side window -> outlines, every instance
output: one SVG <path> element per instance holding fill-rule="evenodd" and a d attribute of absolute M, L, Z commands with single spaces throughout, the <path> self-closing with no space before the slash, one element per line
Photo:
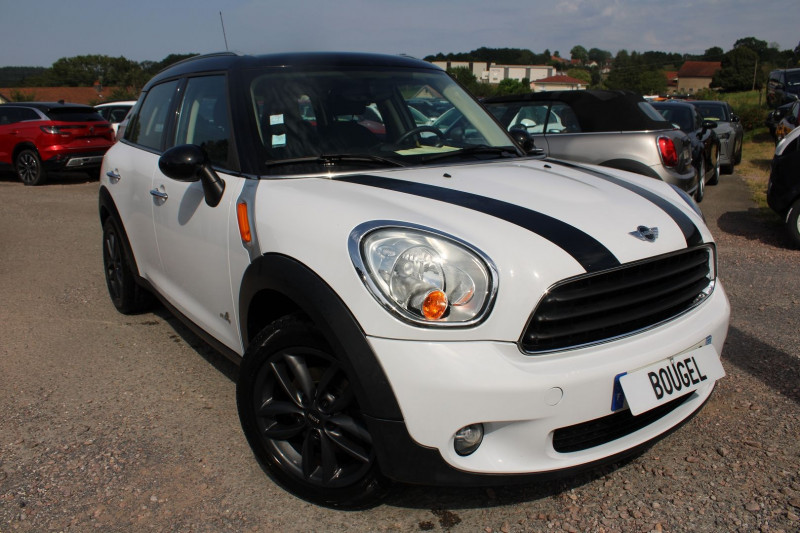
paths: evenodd
<path fill-rule="evenodd" d="M 130 122 L 125 131 L 124 138 L 130 142 L 160 151 L 162 149 L 167 122 L 168 112 L 172 104 L 179 81 L 175 80 L 158 85 L 151 88 L 141 106 L 137 115 L 131 118 Z"/>
<path fill-rule="evenodd" d="M 226 87 L 226 80 L 224 76 L 207 76 L 192 78 L 188 80 L 179 115 L 179 120 L 174 141 L 174 145 L 193 144 L 202 147 L 212 163 L 225 167 L 229 167 L 230 128 Z"/>
<path fill-rule="evenodd" d="M 572 109 L 567 105 L 562 103 L 554 103 L 551 108 L 548 117 L 546 128 L 546 133 L 577 133 L 582 131 L 576 115 Z"/>

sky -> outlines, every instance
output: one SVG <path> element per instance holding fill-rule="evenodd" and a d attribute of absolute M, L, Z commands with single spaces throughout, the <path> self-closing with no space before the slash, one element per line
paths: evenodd
<path fill-rule="evenodd" d="M 546 48 L 568 58 L 574 45 L 611 51 L 657 51 L 699 54 L 716 45 L 727 52 L 739 38 L 754 37 L 783 49 L 794 49 L 800 41 L 799 0 L 311 0 L 57 0 L 0 0 L 0 66 L 51 66 L 57 59 L 82 55 L 122 56 L 133 61 L 160 61 L 170 54 L 208 53 L 227 49 L 247 54 L 295 51 L 362 51 L 409 55 L 421 58 L 432 54 L 468 52 L 481 47 L 498 48 L 525 48 L 541 54 Z"/>

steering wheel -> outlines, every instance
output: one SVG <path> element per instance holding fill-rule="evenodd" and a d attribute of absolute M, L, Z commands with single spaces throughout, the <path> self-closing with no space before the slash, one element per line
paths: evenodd
<path fill-rule="evenodd" d="M 423 125 L 411 129 L 400 136 L 395 142 L 397 144 L 401 144 L 413 135 L 424 132 L 428 132 L 435 133 L 438 138 L 437 144 L 435 146 L 439 147 L 443 145 L 445 138 L 444 134 L 437 128 L 433 126 L 429 125 Z"/>

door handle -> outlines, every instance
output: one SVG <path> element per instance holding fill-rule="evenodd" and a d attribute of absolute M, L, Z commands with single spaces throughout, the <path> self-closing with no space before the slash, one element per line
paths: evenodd
<path fill-rule="evenodd" d="M 169 195 L 165 192 L 157 188 L 153 188 L 155 189 L 150 190 L 150 194 L 153 196 L 162 200 L 167 200 Z"/>
<path fill-rule="evenodd" d="M 121 179 L 121 175 L 118 173 L 117 169 L 113 169 L 115 170 L 110 170 L 106 172 L 106 176 L 111 180 L 116 183 L 117 182 Z"/>

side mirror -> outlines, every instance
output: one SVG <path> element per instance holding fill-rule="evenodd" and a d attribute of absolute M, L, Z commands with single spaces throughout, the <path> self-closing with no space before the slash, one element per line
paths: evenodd
<path fill-rule="evenodd" d="M 718 128 L 717 127 L 717 122 L 715 121 L 708 120 L 704 120 L 702 124 L 702 125 L 703 130 L 714 129 Z"/>
<path fill-rule="evenodd" d="M 732 122 L 737 123 L 735 122 L 740 122 L 740 118 L 738 115 L 734 114 L 732 114 L 731 119 Z"/>
<path fill-rule="evenodd" d="M 176 146 L 164 152 L 159 159 L 159 168 L 166 176 L 177 181 L 186 182 L 192 182 L 201 181 L 203 187 L 206 204 L 215 208 L 221 200 L 225 187 L 225 183 L 217 174 L 208 162 L 206 154 L 199 146 L 187 144 Z"/>
<path fill-rule="evenodd" d="M 508 130 L 514 140 L 527 155 L 544 155 L 544 150 L 536 147 L 534 142 L 527 129 L 523 126 L 515 126 Z"/>

